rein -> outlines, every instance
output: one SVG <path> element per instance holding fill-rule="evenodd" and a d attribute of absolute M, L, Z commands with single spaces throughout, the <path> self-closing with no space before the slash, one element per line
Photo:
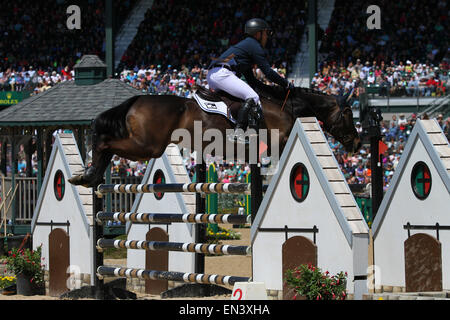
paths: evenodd
<path fill-rule="evenodd" d="M 347 139 L 351 136 L 350 135 L 346 134 L 341 134 L 339 129 L 335 126 L 345 120 L 343 118 L 344 114 L 344 110 L 340 110 L 338 116 L 332 124 L 328 126 L 324 121 L 323 123 L 326 131 L 327 131 L 331 134 L 338 139 L 349 140 Z M 283 112 L 285 107 L 287 103 L 288 98 L 290 97 L 291 110 L 292 124 L 293 125 L 295 121 L 295 116 L 294 112 L 293 107 L 292 95 L 290 95 L 290 88 L 287 93 L 281 108 L 281 112 Z M 318 120 L 319 120 L 318 114 L 316 110 L 313 108 L 307 103 L 305 105 L 307 109 L 311 111 Z"/>
<path fill-rule="evenodd" d="M 284 108 L 290 93 L 290 89 L 288 89 L 287 93 L 281 108 L 281 111 L 284 111 Z M 291 100 L 291 104 L 292 106 L 292 102 Z"/>

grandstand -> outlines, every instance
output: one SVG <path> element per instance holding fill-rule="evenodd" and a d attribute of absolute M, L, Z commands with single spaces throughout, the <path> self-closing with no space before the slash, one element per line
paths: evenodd
<path fill-rule="evenodd" d="M 350 2 L 342 0 L 317 0 L 318 46 L 318 63 L 314 77 L 309 78 L 308 17 L 308 2 L 314 0 L 295 1 L 281 0 L 212 2 L 205 0 L 114 0 L 114 77 L 144 94 L 171 94 L 189 97 L 198 85 L 206 85 L 206 69 L 211 59 L 242 38 L 244 22 L 253 16 L 267 19 L 275 34 L 267 46 L 267 55 L 275 70 L 298 85 L 307 86 L 332 94 L 349 96 L 357 119 L 361 105 L 380 108 L 385 121 L 381 123 L 384 142 L 389 146 L 386 155 L 384 186 L 388 186 L 392 174 L 416 118 L 437 117 L 448 138 L 450 125 L 449 88 L 449 3 L 443 0 L 418 1 L 377 1 L 382 13 L 381 30 L 368 30 L 366 24 L 366 9 L 373 1 Z M 82 13 L 81 30 L 66 29 L 66 11 L 69 1 L 55 0 L 40 2 L 29 0 L 16 0 L 3 3 L 0 15 L 0 108 L 9 108 L 32 96 L 38 95 L 75 78 L 74 67 L 84 55 L 97 55 L 102 61 L 106 60 L 105 26 L 105 0 L 93 0 L 77 1 Z M 350 157 L 330 138 L 330 142 L 349 183 L 365 185 L 371 181 L 370 150 L 366 144 L 359 154 Z M 128 160 L 114 159 L 112 165 L 113 174 L 142 176 L 145 169 L 145 163 L 131 164 Z M 7 176 L 11 176 L 10 144 L 8 138 L 1 136 L 1 169 Z M 21 157 L 19 163 L 28 157 L 33 167 L 37 165 L 36 154 Z M 255 66 L 254 72 L 257 78 L 270 84 Z M 37 176 L 34 167 L 28 175 Z M 26 176 L 27 170 L 17 175 Z"/>

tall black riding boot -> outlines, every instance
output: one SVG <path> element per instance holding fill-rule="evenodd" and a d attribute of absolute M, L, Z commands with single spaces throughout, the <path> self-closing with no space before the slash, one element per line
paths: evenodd
<path fill-rule="evenodd" d="M 263 114 L 261 106 L 254 104 L 250 110 L 248 117 L 248 127 L 257 131 L 259 130 L 260 125 L 263 120 Z"/>
<path fill-rule="evenodd" d="M 253 99 L 247 99 L 243 104 L 238 113 L 238 115 L 234 132 L 235 133 L 227 138 L 231 141 L 234 142 L 237 140 L 241 141 L 245 141 L 244 137 L 243 137 L 247 128 L 249 112 L 256 104 Z"/>

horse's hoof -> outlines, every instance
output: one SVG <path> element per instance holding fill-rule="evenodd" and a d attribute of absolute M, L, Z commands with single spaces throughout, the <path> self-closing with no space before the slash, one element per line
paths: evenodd
<path fill-rule="evenodd" d="M 72 176 L 69 180 L 68 178 L 69 183 L 73 184 L 74 185 L 84 185 L 86 183 L 82 175 L 78 175 L 76 176 Z"/>
<path fill-rule="evenodd" d="M 77 185 L 80 179 L 80 177 L 78 176 L 75 176 L 71 177 L 69 180 L 68 178 L 69 183 L 76 185 Z"/>

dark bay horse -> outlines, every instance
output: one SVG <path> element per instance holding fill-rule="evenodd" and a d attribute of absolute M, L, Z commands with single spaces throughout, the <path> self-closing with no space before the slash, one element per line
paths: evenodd
<path fill-rule="evenodd" d="M 171 95 L 137 95 L 117 106 L 105 111 L 96 117 L 93 123 L 92 152 L 92 164 L 80 175 L 74 175 L 68 181 L 73 184 L 92 187 L 102 182 L 104 173 L 114 154 L 124 158 L 135 161 L 161 157 L 169 143 L 180 144 L 179 139 L 174 140 L 172 135 L 176 129 L 186 129 L 194 138 L 194 122 L 201 121 L 203 133 L 209 129 L 219 129 L 225 138 L 225 131 L 234 128 L 233 124 L 222 115 L 207 113 L 201 110 L 195 100 Z M 297 117 L 315 117 L 323 123 L 324 130 L 336 138 L 348 152 L 355 152 L 360 148 L 361 144 L 359 136 L 354 126 L 351 108 L 343 103 L 338 103 L 338 97 L 327 95 L 320 92 L 298 87 L 290 90 L 288 97 L 286 90 L 277 86 L 268 86 L 261 84 L 256 88 L 260 96 L 263 109 L 264 121 L 260 128 L 273 129 L 279 129 L 279 154 L 281 154 Z M 189 144 L 200 153 L 209 142 L 204 142 L 199 146 L 194 143 Z"/>

